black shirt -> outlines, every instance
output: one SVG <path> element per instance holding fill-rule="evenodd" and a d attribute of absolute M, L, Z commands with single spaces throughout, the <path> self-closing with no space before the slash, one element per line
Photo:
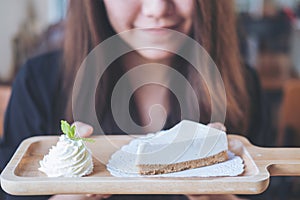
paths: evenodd
<path fill-rule="evenodd" d="M 59 112 L 57 98 L 61 88 L 60 77 L 60 69 L 62 65 L 62 52 L 56 51 L 36 57 L 27 61 L 18 74 L 13 84 L 11 97 L 6 112 L 4 128 L 4 135 L 0 142 L 0 170 L 2 171 L 21 141 L 32 136 L 58 134 L 60 133 L 60 120 L 65 118 L 63 112 Z M 263 126 L 266 124 L 263 113 L 263 107 L 260 89 L 258 79 L 255 72 L 251 69 L 247 67 L 247 84 L 251 99 L 252 113 L 249 132 L 249 140 L 255 144 L 263 144 L 264 133 Z M 163 196 L 158 195 L 156 199 L 185 199 L 184 196 L 163 195 Z M 132 199 L 132 196 L 126 195 L 114 196 L 111 198 L 124 199 Z M 46 196 L 38 196 L 34 197 L 26 197 L 29 199 L 44 199 L 49 198 Z M 25 197 L 19 197 L 7 195 L 7 199 L 25 199 Z M 145 196 L 138 196 L 145 200 Z M 154 196 L 146 198 L 154 199 Z M 175 124 L 168 124 L 169 127 Z"/>

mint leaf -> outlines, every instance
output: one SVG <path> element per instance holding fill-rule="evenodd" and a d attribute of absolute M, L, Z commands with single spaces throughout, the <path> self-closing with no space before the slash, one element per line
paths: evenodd
<path fill-rule="evenodd" d="M 66 134 L 69 139 L 73 139 L 75 136 L 75 127 L 74 125 L 70 126 L 70 125 L 67 121 L 63 120 L 61 120 L 61 129 L 64 134 Z"/>
<path fill-rule="evenodd" d="M 61 120 L 61 129 L 64 134 L 68 135 L 70 128 L 70 126 L 68 122 L 64 120 Z"/>
<path fill-rule="evenodd" d="M 75 136 L 75 130 L 76 128 L 74 124 L 70 127 L 70 135 L 73 139 Z"/>
<path fill-rule="evenodd" d="M 88 142 L 92 142 L 92 143 L 96 141 L 90 138 L 79 138 L 83 141 Z"/>
<path fill-rule="evenodd" d="M 73 140 L 78 141 L 80 140 L 86 142 L 92 142 L 92 143 L 96 141 L 90 138 L 84 138 L 76 137 L 74 138 L 73 139 Z"/>
<path fill-rule="evenodd" d="M 70 126 L 70 125 L 67 121 L 63 120 L 61 120 L 61 129 L 64 134 L 67 135 L 68 138 L 72 140 L 76 141 L 80 140 L 88 142 L 95 142 L 95 140 L 88 138 L 84 138 L 76 137 L 75 132 L 76 128 L 74 124 Z"/>

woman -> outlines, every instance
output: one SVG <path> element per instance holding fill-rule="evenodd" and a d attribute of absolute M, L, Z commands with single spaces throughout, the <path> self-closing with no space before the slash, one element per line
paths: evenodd
<path fill-rule="evenodd" d="M 36 135 L 48 135 L 59 132 L 59 121 L 63 118 L 73 122 L 72 111 L 72 92 L 77 73 L 82 62 L 96 46 L 117 33 L 136 28 L 147 28 L 145 32 L 139 32 L 138 38 L 146 38 L 149 43 L 170 43 L 174 42 L 164 38 L 165 29 L 170 29 L 191 37 L 205 48 L 216 64 L 224 82 L 226 93 L 226 112 L 225 125 L 228 131 L 247 135 L 253 143 L 259 143 L 261 116 L 260 97 L 256 77 L 250 69 L 243 66 L 239 54 L 235 25 L 233 5 L 226 0 L 187 0 L 183 3 L 179 0 L 113 0 L 87 1 L 71 0 L 65 30 L 64 47 L 62 51 L 54 52 L 29 60 L 22 69 L 14 82 L 12 94 L 6 115 L 5 124 L 5 134 L 1 144 L 0 154 L 5 156 L 1 160 L 1 170 L 3 168 L 18 145 L 23 139 Z M 196 70 L 185 60 L 169 52 L 160 50 L 139 49 L 128 53 L 115 60 L 104 73 L 97 88 L 96 97 L 96 113 L 103 132 L 107 134 L 120 134 L 125 133 L 114 118 L 113 109 L 111 109 L 112 94 L 114 87 L 122 76 L 136 66 L 151 63 L 158 63 L 151 66 L 155 69 L 161 64 L 170 66 L 182 74 L 190 83 L 198 99 L 194 104 L 200 107 L 200 114 L 197 121 L 209 124 L 211 115 L 211 101 L 215 101 L 217 106 L 225 103 L 218 98 L 211 100 L 209 92 Z M 176 100 L 176 96 L 165 87 L 158 84 L 148 84 L 137 89 L 130 100 L 129 107 L 131 118 L 138 124 L 144 127 L 143 132 L 148 132 L 172 127 L 182 119 L 180 103 Z M 158 78 L 163 81 L 169 72 L 162 70 L 153 70 L 147 76 Z M 164 109 L 159 109 L 152 114 L 154 121 L 149 118 L 148 111 L 156 104 L 161 105 Z M 107 197 L 102 195 L 77 196 L 78 199 L 92 198 L 96 199 Z M 186 196 L 174 196 L 156 196 L 156 198 L 173 199 L 184 199 Z M 134 198 L 131 196 L 112 196 L 111 198 L 121 199 Z M 190 94 L 183 89 L 183 96 L 189 100 Z M 131 45 L 130 39 L 122 38 L 126 45 Z M 193 106 L 186 105 L 188 111 L 193 112 Z M 170 79 L 167 86 L 171 86 L 174 80 Z M 186 50 L 183 43 L 178 42 L 183 46 L 177 48 Z M 58 195 L 51 198 L 67 198 Z M 47 197 L 35 197 L 40 200 Z M 86 131 L 83 135 L 90 135 Z M 217 95 L 219 91 L 215 91 Z"/>

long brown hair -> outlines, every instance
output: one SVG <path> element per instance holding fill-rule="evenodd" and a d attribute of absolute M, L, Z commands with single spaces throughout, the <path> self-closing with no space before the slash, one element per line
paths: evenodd
<path fill-rule="evenodd" d="M 203 46 L 211 56 L 219 70 L 223 79 L 226 91 L 227 103 L 227 113 L 225 125 L 231 127 L 229 131 L 236 131 L 243 132 L 247 129 L 249 118 L 249 108 L 250 104 L 245 81 L 245 75 L 241 64 L 236 31 L 236 20 L 232 1 L 224 0 L 197 0 L 197 6 L 194 18 L 193 33 L 193 38 Z M 103 1 L 87 0 L 71 0 L 69 3 L 69 8 L 66 25 L 64 49 L 63 88 L 63 94 L 70 97 L 75 75 L 83 60 L 94 47 L 109 37 L 115 34 L 109 22 Z M 201 88 L 195 90 L 199 98 L 201 93 L 200 107 L 206 110 L 210 106 L 209 95 L 205 89 Z M 106 76 L 104 83 L 102 95 L 104 98 L 100 99 L 100 104 L 106 104 L 105 94 L 108 90 L 107 88 L 111 86 L 109 76 Z M 66 113 L 71 119 L 71 98 L 66 99 Z M 198 87 L 199 82 L 195 81 L 192 75 L 188 77 L 194 89 Z M 206 91 L 203 96 L 203 91 Z"/>

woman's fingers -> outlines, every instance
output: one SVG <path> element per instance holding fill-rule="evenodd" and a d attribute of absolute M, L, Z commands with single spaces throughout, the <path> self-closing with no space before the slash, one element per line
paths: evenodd
<path fill-rule="evenodd" d="M 92 200 L 93 199 L 106 199 L 112 196 L 110 195 L 112 194 L 87 194 L 86 197 Z"/>
<path fill-rule="evenodd" d="M 191 200 L 248 200 L 246 199 L 237 197 L 237 196 L 229 194 L 225 195 L 227 194 L 222 195 L 223 194 L 219 195 L 187 195 L 188 199 Z"/>
<path fill-rule="evenodd" d="M 109 198 L 111 195 L 107 194 L 88 194 L 85 196 L 89 197 L 93 197 L 94 198 L 99 197 L 103 199 Z"/>
<path fill-rule="evenodd" d="M 73 123 L 75 125 L 76 129 L 76 134 L 81 137 L 88 137 L 92 135 L 93 131 L 93 127 L 89 125 L 82 122 L 77 121 Z"/>
<path fill-rule="evenodd" d="M 106 194 L 101 197 L 104 199 L 106 199 L 110 197 L 111 195 Z"/>
<path fill-rule="evenodd" d="M 106 199 L 110 197 L 112 195 L 106 194 L 90 194 L 86 195 L 87 197 L 97 199 Z"/>
<path fill-rule="evenodd" d="M 226 132 L 226 127 L 224 126 L 225 125 L 219 122 L 213 122 L 215 123 L 210 123 L 206 126 L 209 126 L 223 131 Z"/>
<path fill-rule="evenodd" d="M 106 199 L 110 197 L 112 195 L 103 194 L 105 195 L 99 194 L 89 194 L 87 195 L 56 195 L 52 196 L 49 200 L 97 200 Z"/>

